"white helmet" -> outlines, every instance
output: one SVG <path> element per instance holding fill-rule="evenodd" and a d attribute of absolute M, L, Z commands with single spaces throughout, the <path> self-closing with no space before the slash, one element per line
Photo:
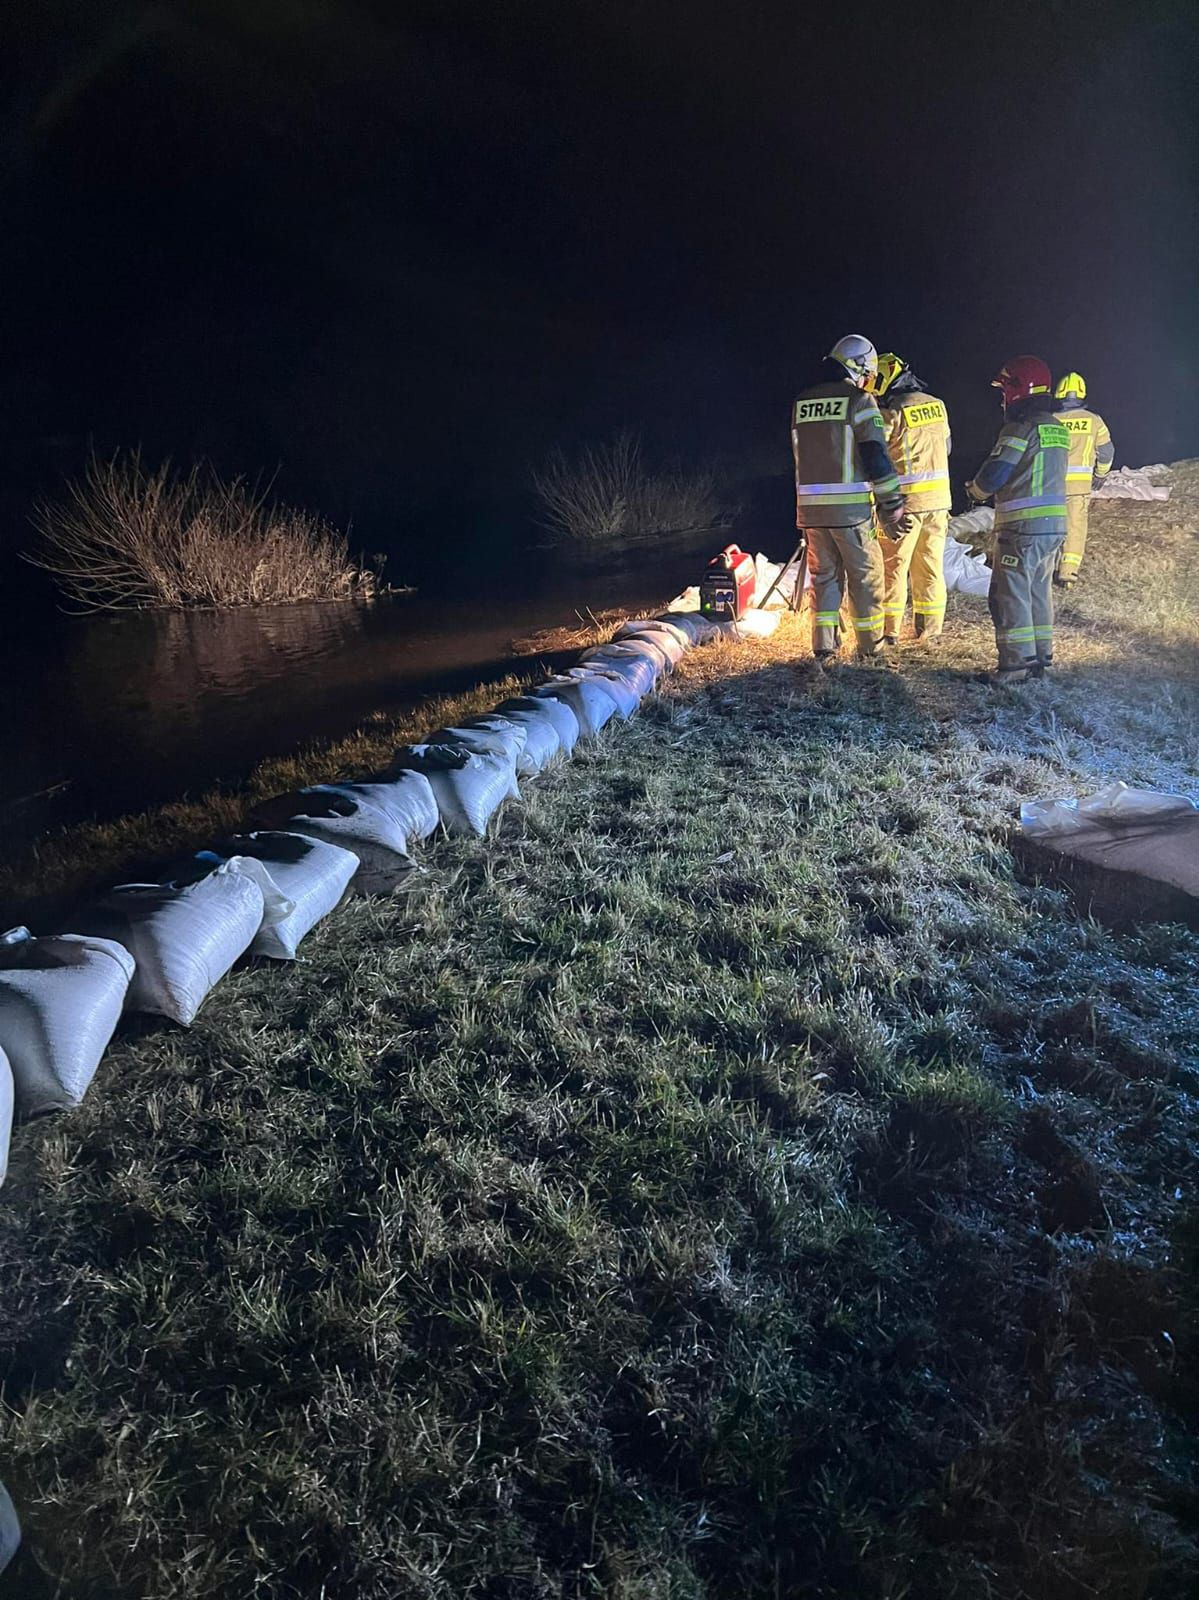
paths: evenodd
<path fill-rule="evenodd" d="M 828 354 L 828 359 L 834 360 L 844 367 L 851 381 L 861 388 L 869 388 L 878 372 L 878 354 L 872 343 L 862 335 L 850 334 L 837 341 Z"/>

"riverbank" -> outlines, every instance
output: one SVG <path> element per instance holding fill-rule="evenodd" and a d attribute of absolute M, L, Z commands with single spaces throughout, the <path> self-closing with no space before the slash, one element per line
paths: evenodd
<path fill-rule="evenodd" d="M 694 650 L 635 718 L 529 786 L 488 841 L 441 841 L 403 898 L 349 902 L 304 944 L 305 963 L 231 975 L 187 1033 L 139 1023 L 123 1029 L 80 1111 L 18 1132 L 0 1214 L 0 1460 L 29 1532 L 23 1577 L 34 1600 L 57 1592 L 34 1571 L 32 1551 L 73 1596 L 482 1600 L 482 1596 L 710 1600 L 791 1595 L 936 1600 L 1180 1596 L 1199 1583 L 1195 1493 L 1184 1439 L 1195 1401 L 1194 1181 L 1199 1144 L 1198 937 L 1161 925 L 1114 931 L 1081 920 L 1065 893 L 1020 881 L 1008 847 L 1019 800 L 1127 781 L 1196 792 L 1199 472 L 1183 467 L 1168 505 L 1097 505 L 1083 588 L 1066 604 L 1054 680 L 1000 691 L 966 676 L 994 659 L 985 604 L 951 597 L 951 636 L 938 654 L 908 648 L 898 673 L 818 672 L 795 619 L 767 641 Z"/>

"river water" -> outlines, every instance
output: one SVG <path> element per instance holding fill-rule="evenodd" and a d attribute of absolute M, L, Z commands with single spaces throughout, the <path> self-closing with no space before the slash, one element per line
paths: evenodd
<path fill-rule="evenodd" d="M 457 583 L 369 605 L 344 603 L 75 617 L 38 616 L 5 629 L 0 642 L 0 679 L 5 689 L 0 719 L 0 850 L 12 852 L 46 829 L 86 818 L 108 818 L 240 778 L 262 760 L 350 730 L 367 715 L 537 664 L 512 658 L 510 641 L 539 627 L 573 622 L 577 610 L 659 603 L 696 578 L 703 557 L 723 541 L 709 533 L 703 539 L 587 562 L 552 552 L 532 551 Z"/>

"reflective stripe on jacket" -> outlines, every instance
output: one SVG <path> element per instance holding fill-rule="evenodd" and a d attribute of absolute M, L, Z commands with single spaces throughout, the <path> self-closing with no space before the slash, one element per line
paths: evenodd
<path fill-rule="evenodd" d="M 899 484 L 886 455 L 884 422 L 874 398 L 847 381 L 834 380 L 805 389 L 793 404 L 791 429 L 796 478 L 797 525 L 819 527 L 847 527 L 870 520 L 875 497 L 888 512 L 900 503 Z"/>
<path fill-rule="evenodd" d="M 1069 431 L 1070 439 L 1067 478 L 1067 495 L 1071 497 L 1090 493 L 1094 481 L 1100 481 L 1110 469 L 1114 458 L 1114 447 L 1107 425 L 1098 414 L 1088 409 L 1076 405 L 1061 408 L 1056 417 Z"/>
<path fill-rule="evenodd" d="M 1066 476 L 1069 458 L 1069 434 L 1048 406 L 1023 408 L 1019 417 L 1007 416 L 991 453 L 974 478 L 974 486 L 980 497 L 995 494 L 995 529 L 1037 535 L 1064 535 L 1066 524 Z"/>
<path fill-rule="evenodd" d="M 944 403 L 918 388 L 895 393 L 884 399 L 882 413 L 887 432 L 888 449 L 898 474 L 906 511 L 917 514 L 929 511 L 950 510 L 952 502 L 948 459 L 951 446 L 950 428 Z"/>

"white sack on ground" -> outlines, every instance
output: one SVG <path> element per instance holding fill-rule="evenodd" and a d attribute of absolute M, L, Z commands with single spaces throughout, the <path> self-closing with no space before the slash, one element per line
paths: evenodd
<path fill-rule="evenodd" d="M 399 825 L 410 849 L 412 842 L 431 837 L 440 823 L 435 800 L 429 787 L 418 772 L 400 771 L 376 781 L 349 781 L 314 786 L 318 791 L 339 794 L 360 801 L 383 813 Z"/>
<path fill-rule="evenodd" d="M 631 642 L 616 642 L 584 651 L 580 657 L 579 665 L 606 671 L 617 670 L 631 684 L 640 698 L 653 692 L 663 669 L 659 655 L 645 652 Z"/>
<path fill-rule="evenodd" d="M 656 644 L 665 644 L 672 653 L 673 660 L 676 665 L 693 641 L 685 630 L 672 623 L 657 619 L 630 619 L 621 625 L 614 636 L 616 642 L 636 638 L 644 634 L 652 635 Z"/>
<path fill-rule="evenodd" d="M 250 876 L 263 891 L 265 906 L 262 924 L 249 949 L 253 955 L 276 960 L 293 960 L 302 939 L 338 905 L 360 865 L 358 856 L 346 848 L 296 833 L 281 831 L 259 831 L 232 837 L 221 849 L 233 869 Z"/>
<path fill-rule="evenodd" d="M 397 764 L 422 773 L 431 784 L 443 827 L 449 834 L 483 837 L 492 816 L 506 799 L 520 799 L 515 768 L 506 756 L 493 753 L 475 755 L 462 744 L 427 744 L 410 745 L 398 753 Z"/>
<path fill-rule="evenodd" d="M 951 517 L 948 522 L 948 534 L 950 539 L 965 544 L 986 542 L 986 538 L 994 531 L 994 507 L 983 505 Z"/>
<path fill-rule="evenodd" d="M 197 882 L 187 884 L 135 884 L 118 886 L 86 909 L 77 921 L 88 934 L 117 941 L 131 953 L 137 966 L 125 998 L 125 1009 L 161 1015 L 188 1027 L 209 992 L 250 947 L 264 920 L 264 895 L 260 886 L 225 862 Z"/>
<path fill-rule="evenodd" d="M 618 711 L 617 690 L 598 675 L 586 676 L 578 677 L 567 675 L 556 676 L 529 691 L 533 698 L 552 698 L 564 702 L 574 714 L 578 723 L 581 737 L 594 738 Z"/>
<path fill-rule="evenodd" d="M 638 684 L 641 676 L 635 666 L 618 663 L 589 662 L 578 667 L 568 669 L 570 675 L 580 678 L 598 679 L 605 690 L 616 699 L 618 717 L 627 721 L 637 710 L 643 696 Z"/>
<path fill-rule="evenodd" d="M 537 699 L 530 695 L 513 697 L 497 707 L 497 713 L 524 724 L 528 736 L 523 759 L 528 771 L 539 771 L 558 755 L 569 757 L 580 734 L 578 720 L 569 706 L 560 700 L 549 698 Z M 547 725 L 554 735 L 554 747 L 550 749 L 543 730 Z M 531 765 L 540 755 L 540 767 Z"/>
<path fill-rule="evenodd" d="M 984 557 L 972 555 L 967 546 L 947 539 L 944 553 L 943 568 L 945 582 L 948 590 L 984 597 L 989 593 L 991 570 L 987 565 Z"/>
<path fill-rule="evenodd" d="M 21 1542 L 21 1533 L 19 1521 L 12 1500 L 4 1485 L 0 1482 L 0 1575 L 14 1558 Z"/>
<path fill-rule="evenodd" d="M 499 715 L 485 715 L 469 719 L 464 725 L 438 729 L 423 742 L 431 746 L 445 744 L 460 745 L 474 754 L 499 756 L 518 772 L 527 737 L 524 727 Z"/>
<path fill-rule="evenodd" d="M 247 820 L 261 829 L 296 833 L 346 849 L 359 857 L 360 867 L 352 882 L 355 890 L 366 895 L 391 893 L 414 869 L 409 850 L 412 837 L 425 837 L 438 826 L 439 815 L 433 791 L 421 773 L 403 773 L 406 817 L 372 803 L 367 797 L 370 790 L 399 795 L 401 783 L 319 785 L 268 800 L 256 807 Z"/>
<path fill-rule="evenodd" d="M 1129 499 L 1143 501 L 1167 501 L 1170 497 L 1171 491 L 1168 485 L 1154 484 L 1153 479 L 1169 473 L 1169 468 L 1164 464 L 1156 464 L 1137 468 L 1120 468 L 1109 472 L 1099 485 L 1092 489 L 1092 498 L 1113 499 Z"/>
<path fill-rule="evenodd" d="M 692 646 L 702 646 L 716 641 L 721 635 L 716 624 L 699 613 L 699 593 L 697 587 L 685 591 L 662 618 L 687 635 Z"/>
<path fill-rule="evenodd" d="M 0 941 L 0 1046 L 12 1072 L 16 1111 L 27 1117 L 81 1103 L 124 1008 L 134 974 L 134 959 L 126 940 L 104 930 L 94 930 L 98 936 L 70 935 L 36 938 L 19 928 Z"/>
<path fill-rule="evenodd" d="M 1021 804 L 1020 817 L 1022 832 L 1034 838 L 1078 831 L 1093 823 L 1116 824 L 1163 821 L 1180 817 L 1191 817 L 1199 813 L 1196 803 L 1187 797 L 1130 787 L 1118 780 L 1089 796 L 1054 800 L 1037 799 Z"/>
<path fill-rule="evenodd" d="M 652 632 L 645 632 L 636 638 L 610 641 L 605 645 L 594 648 L 609 649 L 623 653 L 636 652 L 654 664 L 658 673 L 664 672 L 668 674 L 673 672 L 677 655 L 670 641 Z"/>
<path fill-rule="evenodd" d="M 6 1178 L 9 1147 L 14 1107 L 14 1087 L 10 1064 L 4 1051 L 0 1048 L 0 1187 Z M 0 1557 L 2 1557 L 3 1541 L 2 1531 L 0 1531 Z M 3 1567 L 3 1559 L 0 1559 L 0 1571 Z"/>

